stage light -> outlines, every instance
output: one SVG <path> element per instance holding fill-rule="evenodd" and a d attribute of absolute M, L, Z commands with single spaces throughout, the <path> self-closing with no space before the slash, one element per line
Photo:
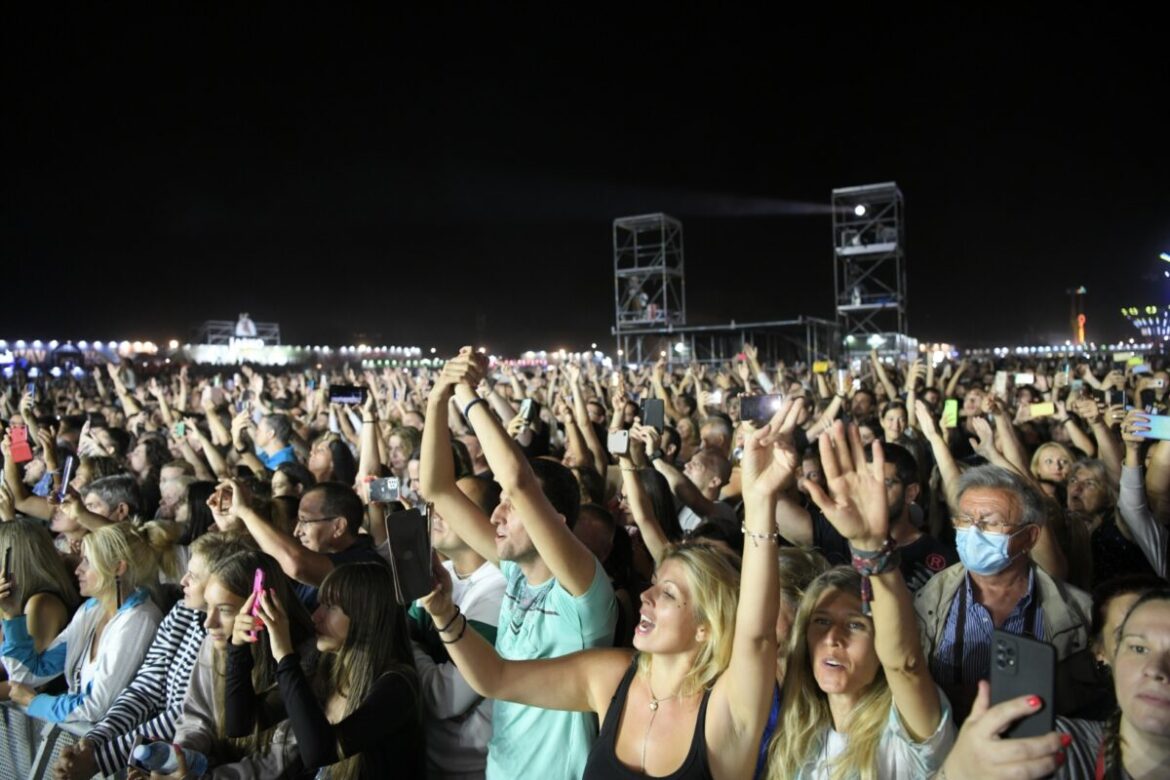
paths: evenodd
<path fill-rule="evenodd" d="M 597 348 L 597 344 L 595 343 L 591 343 L 591 349 L 596 350 Z"/>
<path fill-rule="evenodd" d="M 867 213 L 867 209 L 866 205 L 862 204 L 858 204 L 854 209 L 854 214 L 859 217 L 863 217 Z"/>
<path fill-rule="evenodd" d="M 58 347 L 59 343 L 58 341 L 54 339 L 49 342 L 49 348 L 51 349 L 55 349 Z"/>
<path fill-rule="evenodd" d="M 179 342 L 175 339 L 171 339 L 168 344 L 169 348 L 173 350 L 179 348 Z"/>
<path fill-rule="evenodd" d="M 1166 252 L 1162 252 L 1160 255 L 1160 259 L 1166 262 L 1170 263 L 1170 253 Z"/>
<path fill-rule="evenodd" d="M 435 347 L 431 347 L 430 350 L 430 354 L 436 354 L 437 350 Z"/>

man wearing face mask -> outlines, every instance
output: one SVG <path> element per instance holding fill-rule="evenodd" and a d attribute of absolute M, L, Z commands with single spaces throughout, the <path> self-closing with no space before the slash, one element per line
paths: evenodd
<path fill-rule="evenodd" d="M 1042 495 L 1016 472 L 990 465 L 967 470 L 958 482 L 958 515 L 953 519 L 960 562 L 938 574 L 916 593 L 914 604 L 932 674 L 953 704 L 957 722 L 966 717 L 976 694 L 978 681 L 989 678 L 992 650 L 992 632 L 996 628 L 1053 644 L 1057 653 L 1056 690 L 1062 693 L 1055 704 L 1058 714 L 1070 715 L 1094 698 L 1097 687 L 1089 645 L 1091 602 L 1089 595 L 1050 576 L 1028 556 L 1039 539 L 1047 511 Z"/>

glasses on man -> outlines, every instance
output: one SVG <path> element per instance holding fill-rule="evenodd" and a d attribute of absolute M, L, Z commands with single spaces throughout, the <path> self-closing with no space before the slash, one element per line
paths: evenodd
<path fill-rule="evenodd" d="M 1021 523 L 1009 523 L 994 515 L 978 519 L 967 516 L 956 516 L 951 519 L 956 529 L 967 529 L 973 527 L 985 533 L 1006 534 L 1025 525 Z"/>
<path fill-rule="evenodd" d="M 1101 484 L 1099 480 L 1091 478 L 1079 480 L 1075 478 L 1070 478 L 1067 482 L 1067 487 L 1070 488 L 1078 487 L 1091 489 L 1095 489 L 1099 488 Z"/>
<path fill-rule="evenodd" d="M 316 523 L 333 521 L 334 517 L 307 518 L 306 517 L 298 516 L 296 523 L 297 526 L 308 525 Z"/>

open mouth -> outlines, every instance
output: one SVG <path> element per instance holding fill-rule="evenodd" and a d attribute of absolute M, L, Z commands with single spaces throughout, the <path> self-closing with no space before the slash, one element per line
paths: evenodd
<path fill-rule="evenodd" d="M 644 615 L 642 615 L 638 624 L 634 632 L 641 635 L 645 635 L 651 632 L 654 628 L 656 624 Z"/>
<path fill-rule="evenodd" d="M 826 658 L 823 662 L 824 666 L 831 669 L 844 669 L 844 664 L 834 659 L 830 658 Z"/>

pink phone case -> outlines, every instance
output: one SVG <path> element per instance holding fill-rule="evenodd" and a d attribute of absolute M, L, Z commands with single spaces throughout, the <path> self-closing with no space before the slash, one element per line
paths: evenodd
<path fill-rule="evenodd" d="M 259 614 L 260 606 L 260 595 L 264 592 L 265 586 L 265 575 L 263 569 L 257 568 L 255 572 L 253 588 L 253 593 L 255 597 L 250 613 L 254 617 Z M 258 632 L 254 630 L 248 632 L 250 638 L 255 639 Z"/>

